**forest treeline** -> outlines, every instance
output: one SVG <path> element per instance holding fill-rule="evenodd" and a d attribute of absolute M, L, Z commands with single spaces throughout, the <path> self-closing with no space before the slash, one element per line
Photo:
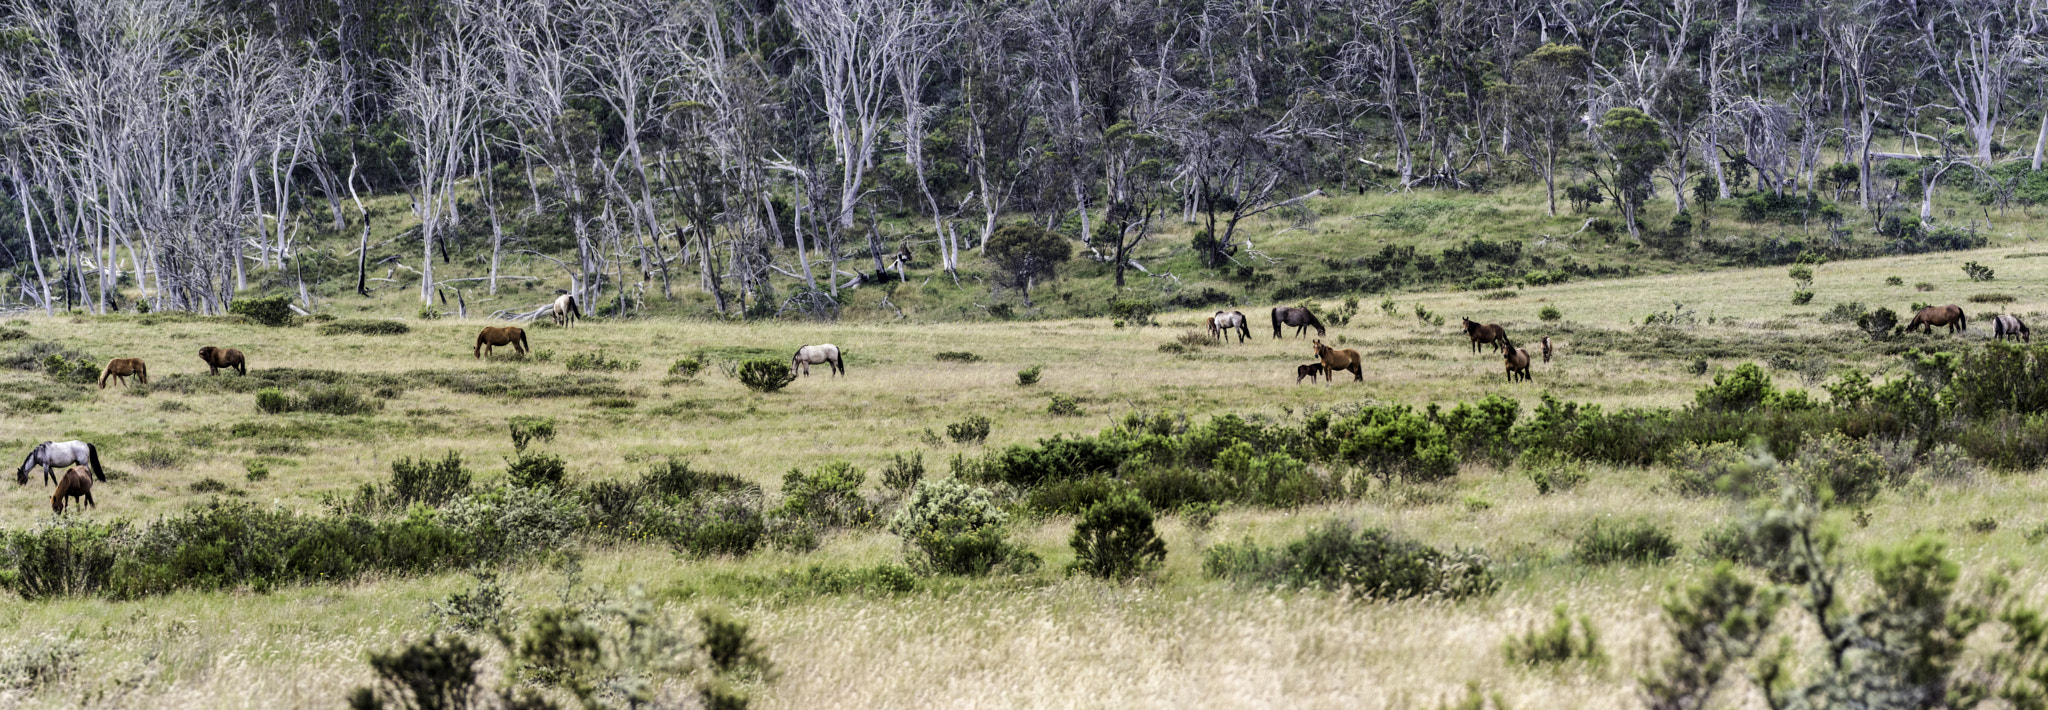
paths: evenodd
<path fill-rule="evenodd" d="M 508 254 L 558 269 L 587 304 L 619 304 L 701 288 L 720 312 L 835 311 L 842 290 L 889 277 L 917 243 L 956 275 L 962 254 L 1004 240 L 997 285 L 1025 288 L 1068 250 L 1107 265 L 1122 286 L 1136 249 L 1169 224 L 1193 225 L 1193 247 L 1213 266 L 1238 257 L 1245 219 L 1297 209 L 1320 191 L 1490 190 L 1509 183 L 1540 184 L 1554 215 L 1560 202 L 1612 205 L 1634 240 L 1659 231 L 1640 216 L 1649 200 L 1671 200 L 1674 229 L 1694 203 L 1754 195 L 1774 203 L 1831 197 L 1880 230 L 1930 226 L 1937 187 L 1960 185 L 1999 207 L 2048 200 L 2041 171 L 2048 126 L 2044 3 L 2033 0 L 1610 0 L 1330 0 L 1267 2 L 1164 0 L 335 0 L 16 0 L 0 11 L 0 233 L 11 274 L 5 299 L 46 310 L 119 308 L 124 287 L 154 308 L 220 312 L 266 268 L 310 305 L 308 285 L 350 271 L 363 291 L 372 245 L 366 195 L 406 193 L 418 225 L 396 239 L 414 254 L 387 267 L 415 272 L 423 302 L 449 288 L 498 289 Z M 451 251 L 488 275 L 448 278 Z M 309 246 L 342 235 L 358 244 L 346 255 Z M 1015 217 L 1061 240 L 1001 228 Z"/>

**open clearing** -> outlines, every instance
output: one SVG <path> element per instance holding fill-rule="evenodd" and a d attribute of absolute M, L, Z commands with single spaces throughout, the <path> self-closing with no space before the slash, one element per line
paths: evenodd
<path fill-rule="evenodd" d="M 1905 311 L 1910 302 L 1960 303 L 1973 312 L 1969 340 L 1988 338 L 1993 310 L 2033 317 L 2048 309 L 2048 261 L 2028 247 L 1826 264 L 1816 270 L 1814 303 L 1793 307 L 1784 268 L 1563 283 L 1492 300 L 1471 292 L 1400 295 L 1390 315 L 1370 301 L 1324 340 L 1368 355 L 1364 383 L 1295 384 L 1294 365 L 1309 361 L 1308 338 L 1273 340 L 1264 310 L 1250 311 L 1251 341 L 1173 347 L 1206 313 L 1165 312 L 1154 327 L 1113 327 L 1107 319 L 973 323 L 868 322 L 731 324 L 655 319 L 530 330 L 537 357 L 474 360 L 469 346 L 484 321 L 413 321 L 405 336 L 317 335 L 314 327 L 273 328 L 176 317 L 28 318 L 22 343 L 52 343 L 99 358 L 141 357 L 152 365 L 149 390 L 58 387 L 39 372 L 0 372 L 17 405 L 0 423 L 0 449 L 19 455 L 39 440 L 97 441 L 116 480 L 98 489 L 94 519 L 151 520 L 222 495 L 304 511 L 388 476 L 392 460 L 459 453 L 485 484 L 502 474 L 511 416 L 554 416 L 559 434 L 546 448 L 566 460 L 572 481 L 632 480 L 651 462 L 674 456 L 775 489 L 784 471 L 844 460 L 874 472 L 893 454 L 921 451 L 937 476 L 951 457 L 1062 434 L 1093 433 L 1131 412 L 1284 418 L 1367 401 L 1446 406 L 1498 392 L 1532 406 L 1540 393 L 1609 406 L 1682 407 L 1712 376 L 1687 372 L 1701 358 L 1716 370 L 1779 355 L 1823 361 L 1774 372 L 1778 386 L 1813 389 L 1832 367 L 1892 372 L 1902 348 L 1948 335 L 1875 345 L 1849 325 L 1820 322 L 1835 302 Z M 907 594 L 758 594 L 720 580 L 812 566 L 855 567 L 900 561 L 899 539 L 875 525 L 834 534 L 815 552 L 764 551 L 742 559 L 688 559 L 660 545 L 587 542 L 579 566 L 524 563 L 504 573 L 513 609 L 636 587 L 681 611 L 718 606 L 751 623 L 782 675 L 757 689 L 763 707 L 1434 707 L 1476 679 L 1520 707 L 1638 707 L 1633 684 L 1667 646 L 1657 603 L 1669 583 L 1696 579 L 1706 563 L 1690 547 L 1738 510 L 1733 503 L 1670 494 L 1662 471 L 1594 466 L 1579 489 L 1542 497 L 1521 473 L 1470 461 L 1452 482 L 1375 489 L 1341 503 L 1294 510 L 1229 507 L 1204 531 L 1164 516 L 1165 567 L 1142 581 L 1121 585 L 1065 574 L 1070 516 L 1023 517 L 1012 533 L 1045 561 L 1036 573 L 938 581 Z M 0 605 L 0 632 L 16 644 L 64 638 L 84 644 L 78 672 L 39 688 L 0 690 L 0 703 L 28 706 L 342 707 L 346 689 L 372 680 L 363 657 L 434 630 L 429 604 L 473 585 L 467 573 L 115 600 L 60 599 Z M 1501 591 L 1476 600 L 1377 602 L 1328 593 L 1247 589 L 1203 576 L 1201 551 L 1220 540 L 1282 541 L 1332 517 L 1391 529 L 1439 548 L 1482 548 L 1500 565 Z M 1967 577 L 2039 556 L 2022 532 L 2041 524 L 2048 488 L 2029 473 L 1882 493 L 1844 533 L 1847 550 L 1938 532 Z M 208 381 L 195 352 L 204 344 L 242 348 L 257 379 L 275 368 L 341 372 L 319 376 L 380 394 L 383 410 L 366 416 L 258 413 L 248 387 Z M 1501 645 L 1563 604 L 1595 620 L 1612 661 L 1600 668 L 1539 671 L 1508 666 Z M 1663 565 L 1587 567 L 1570 560 L 1571 536 L 1597 517 L 1658 520 L 1688 549 Z M 803 343 L 833 342 L 846 351 L 846 378 L 814 373 L 777 394 L 754 394 L 720 372 L 719 363 L 752 356 L 782 358 Z M 1508 384 L 1493 353 L 1471 354 L 1458 317 L 1502 323 L 1524 348 L 1548 334 L 1563 346 L 1558 361 L 1536 364 L 1533 384 Z M 0 526 L 20 530 L 48 520 L 47 489 L 34 483 L 0 492 Z M 979 414 L 994 420 L 984 447 L 942 441 L 946 425 Z M 580 353 L 639 362 L 637 370 L 566 373 L 563 362 Z M 535 398 L 465 393 L 477 381 L 525 382 Z M 1637 326 L 1677 302 L 1697 320 L 1670 330 Z M 670 362 L 699 353 L 711 363 L 693 379 L 671 378 Z M 2014 575 L 2022 599 L 2048 597 L 2038 568 Z M 1957 266 L 1969 259 L 1997 268 L 1997 280 L 1971 283 Z M 1048 414 L 1053 394 L 1075 397 L 1080 416 Z M 34 413 L 17 404 L 40 392 L 63 411 Z M 1043 365 L 1042 382 L 1020 388 L 1015 371 Z M 1980 292 L 2015 296 L 2007 305 L 1969 303 Z M 1416 304 L 1448 321 L 1442 327 L 1418 322 Z M 940 362 L 937 353 L 965 351 L 979 362 Z M 252 461 L 270 470 L 267 480 L 245 480 Z M 1536 319 L 1543 305 L 1563 312 L 1555 324 Z M 229 491 L 194 492 L 209 478 Z"/>

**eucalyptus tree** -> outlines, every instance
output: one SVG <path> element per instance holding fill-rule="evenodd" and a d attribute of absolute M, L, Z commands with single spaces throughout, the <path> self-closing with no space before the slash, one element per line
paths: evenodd
<path fill-rule="evenodd" d="M 913 41 L 930 33 L 927 26 L 935 22 L 927 3 L 892 0 L 790 0 L 782 5 L 814 71 L 829 139 L 840 174 L 838 184 L 838 210 L 833 220 L 842 231 L 853 228 L 856 210 L 866 189 L 865 180 L 883 135 L 890 88 L 898 65 L 916 48 Z"/>
<path fill-rule="evenodd" d="M 1957 113 L 1973 142 L 1975 161 L 1981 166 L 1989 166 L 2011 79 L 2028 58 L 2040 53 L 2044 16 L 2038 0 L 1949 0 L 1920 7 L 1911 18 L 1919 37 L 1915 38 L 1922 55 L 1921 71 L 1942 88 L 1954 105 L 1941 107 Z"/>
<path fill-rule="evenodd" d="M 390 64 L 387 70 L 394 79 L 393 109 L 402 119 L 402 131 L 411 148 L 417 179 L 412 188 L 413 213 L 419 221 L 422 249 L 420 298 L 431 305 L 437 293 L 433 262 L 437 239 L 443 226 L 452 226 L 455 212 L 455 184 L 468 175 L 472 145 L 483 121 L 485 72 L 479 34 L 461 30 L 445 33 L 434 45 L 414 48 L 411 62 Z"/>
<path fill-rule="evenodd" d="M 1546 44 L 1515 63 L 1511 74 L 1512 82 L 1499 90 L 1509 128 L 1528 166 L 1544 183 L 1549 214 L 1556 216 L 1556 175 L 1559 162 L 1578 126 L 1584 103 L 1581 94 L 1591 57 L 1584 49 L 1574 45 Z"/>

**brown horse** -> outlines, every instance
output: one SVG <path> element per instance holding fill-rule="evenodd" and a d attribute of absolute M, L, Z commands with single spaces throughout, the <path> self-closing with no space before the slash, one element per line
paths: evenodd
<path fill-rule="evenodd" d="M 473 352 L 478 359 L 491 352 L 494 346 L 512 345 L 517 353 L 524 354 L 529 351 L 526 335 L 521 328 L 510 326 L 503 327 L 488 327 L 479 332 Z"/>
<path fill-rule="evenodd" d="M 1320 362 L 1305 364 L 1297 366 L 1297 385 L 1305 378 L 1313 381 L 1324 372 L 1325 368 Z"/>
<path fill-rule="evenodd" d="M 219 348 L 210 346 L 199 349 L 199 355 L 210 367 L 209 375 L 217 375 L 221 369 L 233 369 L 239 374 L 246 376 L 245 358 L 241 351 L 231 348 Z"/>
<path fill-rule="evenodd" d="M 1550 337 L 1546 336 L 1541 339 L 1541 350 L 1544 362 L 1549 364 L 1553 355 L 1553 345 Z"/>
<path fill-rule="evenodd" d="M 2022 320 L 2016 316 L 2008 314 L 2002 314 L 1994 317 L 1994 328 L 1995 338 L 2002 341 L 2012 339 L 2016 339 L 2026 342 L 2030 342 L 2030 330 Z"/>
<path fill-rule="evenodd" d="M 1930 335 L 1934 327 L 1947 326 L 1951 333 L 1967 330 L 1967 318 L 1962 308 L 1953 304 L 1942 306 L 1932 306 L 1918 310 L 1905 329 L 1907 333 L 1919 328 Z"/>
<path fill-rule="evenodd" d="M 66 506 L 65 498 L 81 499 L 85 507 L 97 507 L 91 494 L 92 480 L 83 467 L 72 467 L 67 470 L 59 481 L 51 499 L 51 503 L 54 513 L 62 514 Z"/>
<path fill-rule="evenodd" d="M 1307 328 L 1311 327 L 1315 329 L 1317 337 L 1323 337 L 1326 333 L 1325 327 L 1314 314 L 1305 308 L 1280 306 L 1272 309 L 1271 316 L 1274 336 L 1277 340 L 1282 337 L 1283 325 L 1295 327 L 1295 337 L 1303 336 Z"/>
<path fill-rule="evenodd" d="M 1493 345 L 1497 350 L 1507 337 L 1504 328 L 1497 324 L 1480 324 L 1467 318 L 1461 318 L 1467 335 L 1471 340 L 1472 352 L 1477 353 L 1481 344 Z"/>
<path fill-rule="evenodd" d="M 1334 381 L 1334 373 L 1338 371 L 1348 371 L 1355 375 L 1355 381 L 1362 381 L 1362 358 L 1355 349 L 1336 350 L 1325 345 L 1320 339 L 1313 339 L 1312 344 L 1315 352 L 1320 361 L 1326 383 Z"/>
<path fill-rule="evenodd" d="M 1533 380 L 1530 374 L 1531 358 L 1526 350 L 1515 346 L 1503 336 L 1503 347 L 1504 367 L 1509 381 L 1513 382 L 1519 379 L 1525 381 Z"/>
<path fill-rule="evenodd" d="M 133 358 L 118 358 L 108 361 L 99 380 L 99 389 L 105 389 L 109 378 L 115 378 L 121 385 L 126 386 L 126 377 L 133 375 L 143 384 L 148 384 L 146 365 L 141 359 Z"/>

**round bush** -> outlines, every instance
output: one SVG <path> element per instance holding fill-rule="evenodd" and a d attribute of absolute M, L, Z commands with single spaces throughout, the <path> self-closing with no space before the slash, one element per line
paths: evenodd
<path fill-rule="evenodd" d="M 1078 556 L 1072 568 L 1099 578 L 1124 579 L 1146 571 L 1162 562 L 1166 552 L 1165 543 L 1156 535 L 1153 510 L 1143 499 L 1127 491 L 1093 505 L 1083 515 L 1070 538 L 1070 544 Z"/>
<path fill-rule="evenodd" d="M 277 388 L 266 388 L 256 393 L 256 406 L 260 412 L 271 414 L 281 414 L 291 410 L 292 404 L 290 397 Z"/>
<path fill-rule="evenodd" d="M 902 537 L 911 566 L 924 573 L 984 575 L 997 564 L 1006 560 L 1014 552 L 1004 539 L 1005 514 L 990 498 L 988 491 L 950 478 L 921 481 L 888 524 L 889 531 Z"/>
<path fill-rule="evenodd" d="M 1538 316 L 1540 320 L 1547 321 L 1556 321 L 1562 319 L 1562 314 L 1560 310 L 1554 306 L 1546 305 L 1539 310 Z"/>
<path fill-rule="evenodd" d="M 787 363 L 778 360 L 762 358 L 749 360 L 741 364 L 737 371 L 736 375 L 742 384 L 756 392 L 771 393 L 780 390 L 795 380 L 796 376 Z"/>
<path fill-rule="evenodd" d="M 277 327 L 289 325 L 291 321 L 290 297 L 282 295 L 260 298 L 245 297 L 236 299 L 229 307 L 229 313 L 247 317 L 266 326 Z"/>

